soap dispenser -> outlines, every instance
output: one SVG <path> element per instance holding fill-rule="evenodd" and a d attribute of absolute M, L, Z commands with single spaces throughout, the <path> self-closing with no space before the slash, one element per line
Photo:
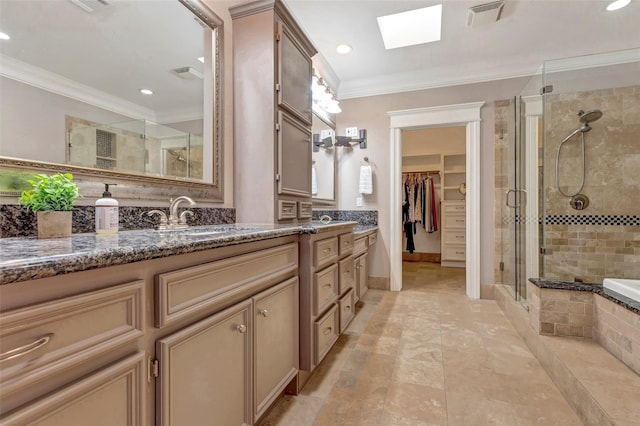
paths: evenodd
<path fill-rule="evenodd" d="M 95 204 L 95 216 L 96 234 L 114 234 L 118 232 L 119 224 L 119 212 L 118 201 L 114 199 L 109 191 L 109 186 L 116 186 L 116 184 L 105 184 L 105 190 L 102 195 L 102 198 L 98 199 Z"/>

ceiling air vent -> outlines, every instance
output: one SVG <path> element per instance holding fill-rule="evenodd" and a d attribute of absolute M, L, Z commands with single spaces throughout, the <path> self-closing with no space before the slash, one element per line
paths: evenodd
<path fill-rule="evenodd" d="M 72 3 L 79 8 L 88 13 L 92 13 L 103 10 L 106 7 L 110 5 L 110 0 L 68 0 Z"/>
<path fill-rule="evenodd" d="M 494 2 L 488 3 L 472 7 L 468 9 L 467 23 L 465 24 L 469 27 L 474 27 L 499 20 L 504 5 L 504 1 L 496 1 Z"/>
<path fill-rule="evenodd" d="M 187 66 L 188 67 L 182 67 L 174 69 L 171 71 L 174 73 L 179 77 L 183 79 L 192 80 L 199 79 L 203 79 L 203 77 L 202 73 L 201 73 L 195 69 Z"/>

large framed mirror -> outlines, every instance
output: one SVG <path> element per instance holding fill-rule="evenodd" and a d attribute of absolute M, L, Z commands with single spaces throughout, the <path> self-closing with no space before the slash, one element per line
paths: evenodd
<path fill-rule="evenodd" d="M 221 89 L 223 22 L 200 0 L 89 0 L 43 1 L 1 0 L 0 5 L 0 30 L 11 38 L 0 40 L 0 108 L 0 166 L 5 170 L 35 170 L 45 172 L 69 171 L 88 182 L 101 181 L 123 182 L 131 198 L 164 199 L 169 190 L 213 202 L 222 201 L 222 168 Z M 137 189 L 145 187 L 143 198 Z"/>
<path fill-rule="evenodd" d="M 312 119 L 312 132 L 313 136 L 312 151 L 312 200 L 314 205 L 323 206 L 334 206 L 336 195 L 336 183 L 337 179 L 336 172 L 335 139 L 335 123 L 328 119 L 321 117 L 314 112 Z"/>

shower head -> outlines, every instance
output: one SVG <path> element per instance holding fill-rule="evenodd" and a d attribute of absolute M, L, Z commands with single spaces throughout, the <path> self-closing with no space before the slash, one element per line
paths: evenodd
<path fill-rule="evenodd" d="M 586 126 L 589 123 L 596 121 L 602 117 L 603 113 L 599 110 L 595 109 L 597 110 L 591 110 L 584 112 L 586 111 L 581 110 L 577 113 L 580 118 L 580 122 L 585 124 Z"/>

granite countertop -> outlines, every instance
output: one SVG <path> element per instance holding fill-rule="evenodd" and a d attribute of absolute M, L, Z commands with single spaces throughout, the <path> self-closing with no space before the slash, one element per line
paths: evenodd
<path fill-rule="evenodd" d="M 358 225 L 353 228 L 353 231 L 356 238 L 360 236 L 374 233 L 378 230 L 378 226 L 376 225 Z"/>
<path fill-rule="evenodd" d="M 327 232 L 335 229 L 341 227 L 347 227 L 349 226 L 353 228 L 359 223 L 355 221 L 341 221 L 333 220 L 328 223 L 322 223 L 324 222 L 314 220 L 309 224 L 302 224 L 303 232 L 316 234 L 315 233 Z"/>
<path fill-rule="evenodd" d="M 150 229 L 127 231 L 121 231 L 114 235 L 98 235 L 94 233 L 77 233 L 68 238 L 40 239 L 33 237 L 0 238 L 0 285 L 87 270 L 201 251 L 215 248 L 304 233 L 316 233 L 342 226 L 355 226 L 358 222 L 346 221 L 334 221 L 329 224 L 316 223 L 296 225 L 258 224 L 236 224 L 197 226 L 178 231 L 158 231 Z"/>
<path fill-rule="evenodd" d="M 634 300 L 604 287 L 601 283 L 591 283 L 559 280 L 540 278 L 529 278 L 529 281 L 540 288 L 547 289 L 555 289 L 593 292 L 617 304 L 638 314 L 640 314 L 640 302 Z"/>

